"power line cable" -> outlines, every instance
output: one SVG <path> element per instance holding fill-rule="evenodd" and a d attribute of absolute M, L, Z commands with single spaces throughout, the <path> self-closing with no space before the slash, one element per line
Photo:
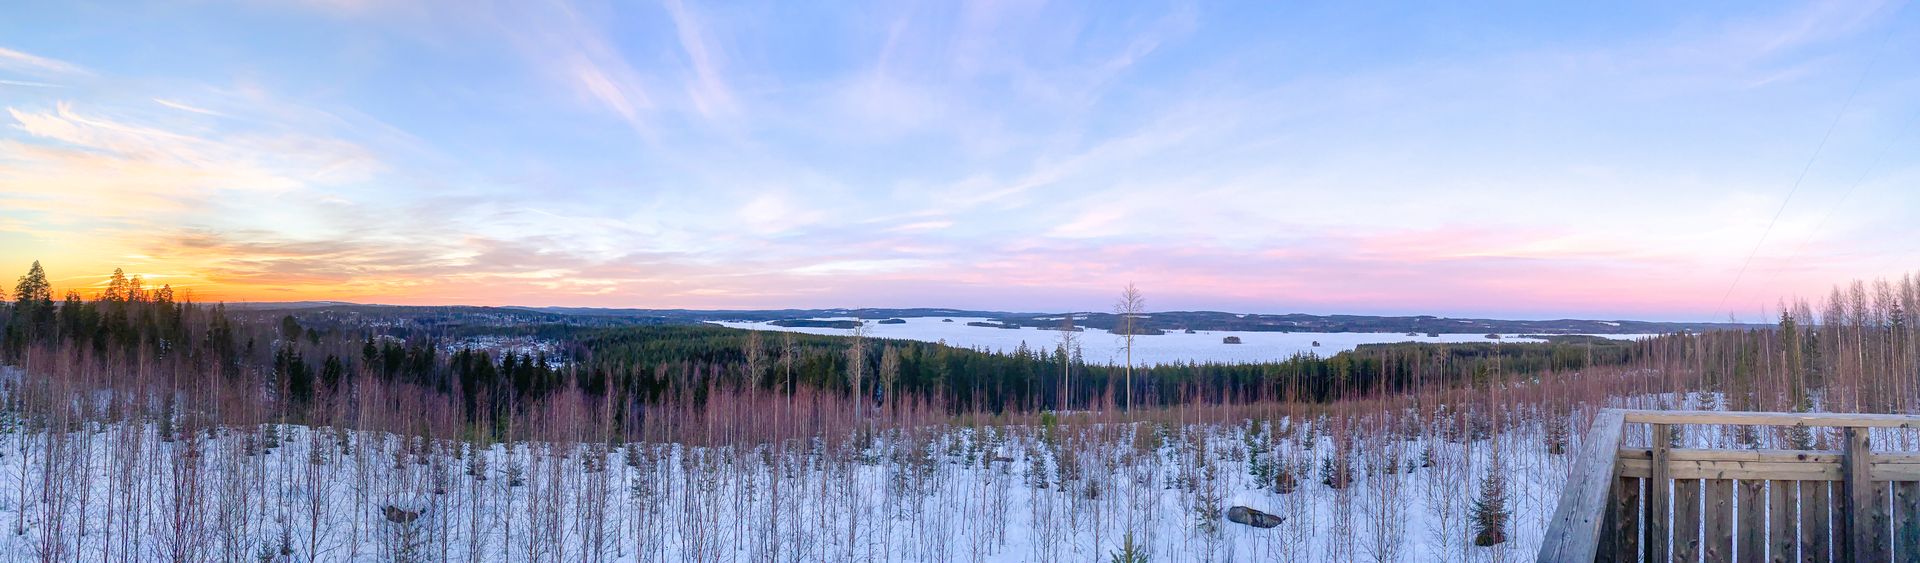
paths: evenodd
<path fill-rule="evenodd" d="M 1877 63 L 1896 27 L 1890 24 L 1868 64 L 1831 122 L 1779 208 L 1772 218 L 1727 289 L 1716 309 L 1723 308 L 1748 269 L 1793 198 L 1830 139 L 1831 135 L 1848 110 Z M 1900 11 L 1895 11 L 1896 20 Z M 1906 3 L 1902 3 L 1901 7 L 1902 11 Z"/>
<path fill-rule="evenodd" d="M 1836 202 L 1823 216 L 1788 256 L 1785 262 L 1791 263 L 1800 256 L 1837 212 L 1864 183 L 1895 148 L 1903 138 L 1902 134 L 1911 126 L 1920 122 L 1920 113 L 1916 113 L 1913 117 L 1906 121 L 1901 127 L 1894 129 L 1894 135 L 1887 144 L 1866 167 Z"/>

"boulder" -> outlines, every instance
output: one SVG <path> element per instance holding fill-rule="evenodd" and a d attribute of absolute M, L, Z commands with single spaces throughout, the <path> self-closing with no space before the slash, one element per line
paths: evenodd
<path fill-rule="evenodd" d="M 1258 510 L 1243 506 L 1233 506 L 1227 513 L 1227 519 L 1232 522 L 1248 525 L 1260 528 L 1275 528 L 1284 521 L 1282 517 L 1262 512 Z"/>

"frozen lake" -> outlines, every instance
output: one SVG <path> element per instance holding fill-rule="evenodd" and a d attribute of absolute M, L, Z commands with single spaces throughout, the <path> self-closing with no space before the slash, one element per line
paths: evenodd
<path fill-rule="evenodd" d="M 1135 365 L 1183 363 L 1252 363 L 1284 360 L 1296 354 L 1315 353 L 1325 357 L 1369 343 L 1421 342 L 1444 343 L 1491 342 L 1484 334 L 1442 334 L 1437 337 L 1408 336 L 1404 333 L 1331 333 L 1239 331 L 1197 331 L 1193 334 L 1170 332 L 1163 335 L 1137 335 L 1133 352 Z M 879 324 L 872 319 L 865 322 L 869 336 L 941 343 L 953 346 L 1009 353 L 1021 345 L 1050 351 L 1057 346 L 1059 331 L 1027 327 L 1014 329 L 968 326 L 968 322 L 991 320 L 982 318 L 952 317 L 949 323 L 939 317 L 904 318 L 906 324 Z M 1121 337 L 1095 328 L 1076 334 L 1086 363 L 1119 365 L 1126 362 Z M 844 336 L 851 333 L 850 329 L 775 326 L 764 322 L 719 322 L 712 323 L 733 328 Z M 1539 342 L 1511 335 L 1503 335 L 1502 342 Z M 1651 335 L 1604 335 L 1611 338 L 1634 339 Z M 1224 337 L 1239 336 L 1241 344 L 1223 344 Z M 820 320 L 853 320 L 837 318 Z"/>

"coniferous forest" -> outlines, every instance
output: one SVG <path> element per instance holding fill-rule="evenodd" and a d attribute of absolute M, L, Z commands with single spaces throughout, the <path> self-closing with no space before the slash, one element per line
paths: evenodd
<path fill-rule="evenodd" d="M 1539 343 L 1385 344 L 1267 364 L 1090 365 L 1056 348 L 993 353 L 926 342 L 743 330 L 696 324 L 613 325 L 549 316 L 494 323 L 415 319 L 198 303 L 117 272 L 95 293 L 54 296 L 37 263 L 14 284 L 5 309 L 6 421 L 16 543 L 51 554 L 190 560 L 245 554 L 299 559 L 412 558 L 671 560 L 792 553 L 797 559 L 859 559 L 885 552 L 898 559 L 945 560 L 967 553 L 1015 560 L 1150 552 L 1169 559 L 1371 553 L 1384 558 L 1469 558 L 1526 552 L 1592 413 L 1603 407 L 1906 413 L 1920 406 L 1920 350 L 1912 333 L 1920 287 L 1914 280 L 1843 284 L 1821 302 L 1784 302 L 1772 327 L 1665 335 L 1633 341 L 1570 337 Z M 1275 511 L 1276 532 L 1222 524 L 1227 499 L 1253 496 Z M 1831 442 L 1821 432 L 1773 435 L 1731 430 L 1682 439 L 1751 445 Z M 1026 531 L 966 525 L 938 506 L 959 507 L 969 518 L 1025 511 Z M 769 512 L 808 515 L 788 527 L 726 524 Z M 171 469 L 156 483 L 121 481 L 129 464 Z M 251 496 L 234 487 L 263 487 L 292 496 Z M 1475 484 L 1471 499 L 1453 498 L 1462 479 Z M 1096 529 L 1131 530 L 1129 542 Z"/>

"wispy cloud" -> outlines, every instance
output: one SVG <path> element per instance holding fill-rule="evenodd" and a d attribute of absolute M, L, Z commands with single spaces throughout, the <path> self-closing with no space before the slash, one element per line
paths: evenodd
<path fill-rule="evenodd" d="M 694 81 L 688 87 L 688 93 L 698 111 L 709 118 L 733 116 L 738 111 L 734 95 L 722 76 L 720 54 L 711 43 L 700 19 L 680 0 L 663 0 L 664 5 L 673 22 L 681 46 L 689 60 L 694 74 Z"/>
<path fill-rule="evenodd" d="M 313 1 L 293 6 L 249 6 L 245 29 L 219 6 L 180 5 L 149 26 L 103 20 L 123 32 L 86 45 L 7 20 L 0 60 L 0 218 L 1 260 L 54 256 L 67 276 L 135 261 L 222 298 L 332 298 L 370 301 L 731 307 L 888 304 L 1040 309 L 1100 308 L 1118 279 L 1148 284 L 1163 306 L 1265 310 L 1682 312 L 1700 315 L 1778 204 L 1778 178 L 1805 156 L 1810 116 L 1857 80 L 1867 44 L 1891 36 L 1888 53 L 1912 51 L 1911 37 L 1886 34 L 1893 3 L 1829 3 L 1710 12 L 1684 6 L 1619 12 L 1517 8 L 1495 27 L 1449 4 L 1379 12 L 1274 10 L 1200 3 L 1012 2 L 780 6 L 556 0 L 534 3 Z M 1748 295 L 1771 298 L 1900 260 L 1915 202 L 1898 188 L 1916 165 L 1896 150 L 1884 177 L 1853 199 L 1844 230 L 1792 208 L 1778 224 L 1782 239 L 1814 241 L 1802 252 L 1760 252 L 1755 271 L 1780 274 Z M 1914 62 L 1889 56 L 1864 93 L 1829 150 L 1836 176 L 1857 169 L 1849 155 L 1890 143 L 1881 117 L 1915 111 Z M 288 39 L 273 49 L 241 49 L 265 34 Z M 1835 191 L 1821 169 L 1807 182 L 1809 192 Z M 191 23 L 202 35 L 160 33 Z M 274 33 L 296 22 L 310 33 Z"/>
<path fill-rule="evenodd" d="M 87 76 L 93 73 L 80 66 L 60 60 L 39 56 L 16 50 L 0 47 L 0 68 L 45 75 L 70 75 Z"/>
<path fill-rule="evenodd" d="M 64 88 L 64 85 L 40 82 L 25 81 L 0 79 L 0 85 L 33 88 Z"/>
<path fill-rule="evenodd" d="M 161 98 L 153 98 L 154 102 L 163 106 L 183 111 L 205 115 L 220 117 L 226 117 L 226 114 L 211 110 L 193 106 L 184 103 Z"/>
<path fill-rule="evenodd" d="M 508 5 L 495 14 L 497 28 L 518 47 L 526 61 L 541 73 L 565 85 L 583 99 L 613 113 L 637 132 L 653 134 L 647 113 L 656 105 L 647 85 L 648 81 L 615 45 L 607 32 L 566 0 L 553 2 Z"/>

